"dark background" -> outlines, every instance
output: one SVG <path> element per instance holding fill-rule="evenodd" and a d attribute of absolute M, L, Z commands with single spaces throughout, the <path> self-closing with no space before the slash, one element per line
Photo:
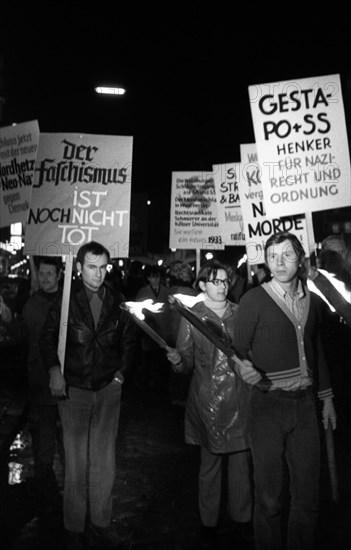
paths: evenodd
<path fill-rule="evenodd" d="M 318 10 L 308 15 L 305 6 L 287 6 L 281 11 L 265 6 L 259 10 L 255 5 L 222 7 L 218 4 L 205 8 L 202 3 L 174 4 L 164 7 L 151 4 L 132 5 L 112 4 L 74 5 L 62 3 L 49 3 L 46 9 L 15 5 L 2 9 L 0 23 L 2 71 L 2 126 L 37 119 L 41 132 L 66 132 L 133 136 L 132 212 L 141 211 L 147 197 L 153 201 L 147 212 L 147 250 L 160 252 L 168 249 L 171 171 L 211 170 L 212 165 L 240 161 L 240 143 L 255 142 L 248 96 L 248 85 L 332 74 L 340 74 L 348 131 L 350 127 L 351 79 L 350 59 L 351 35 L 346 15 L 327 4 L 318 4 Z M 322 239 L 331 230 L 330 219 L 350 219 L 349 208 L 329 213 L 318 213 L 313 216 L 316 240 Z M 98 96 L 93 89 L 98 84 L 119 85 L 126 88 L 127 94 L 121 97 Z"/>

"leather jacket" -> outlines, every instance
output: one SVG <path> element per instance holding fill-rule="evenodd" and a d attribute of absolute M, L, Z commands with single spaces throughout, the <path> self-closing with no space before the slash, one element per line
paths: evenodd
<path fill-rule="evenodd" d="M 129 318 L 127 313 L 119 307 L 124 300 L 124 296 L 104 282 L 105 293 L 98 324 L 96 329 L 84 285 L 80 282 L 71 288 L 66 343 L 64 374 L 67 385 L 95 391 L 100 389 L 112 381 L 115 373 L 119 371 L 124 374 L 132 362 L 135 348 L 135 335 L 134 324 Z M 58 299 L 51 306 L 40 336 L 40 350 L 47 370 L 60 364 L 57 353 L 62 299 Z"/>

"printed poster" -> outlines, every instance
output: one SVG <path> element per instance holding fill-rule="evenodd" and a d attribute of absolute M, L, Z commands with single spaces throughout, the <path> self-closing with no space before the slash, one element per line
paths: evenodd
<path fill-rule="evenodd" d="M 350 164 L 347 132 L 340 78 L 338 74 L 249 86 L 249 97 L 259 162 L 262 170 L 262 186 L 266 211 L 268 216 L 273 217 L 298 214 L 345 207 L 351 205 Z"/>
<path fill-rule="evenodd" d="M 213 173 L 216 193 L 218 220 L 223 243 L 228 246 L 245 246 L 245 238 L 238 185 L 240 176 L 240 163 L 227 163 L 229 164 L 213 165 Z"/>
<path fill-rule="evenodd" d="M 218 222 L 216 197 L 214 179 L 213 173 L 197 172 L 172 172 L 171 210 L 170 213 L 170 248 L 187 249 L 223 249 L 224 245 Z"/>
<path fill-rule="evenodd" d="M 29 122 L 22 123 L 0 128 L 0 177 L 1 181 L 0 194 L 0 227 L 4 227 L 9 226 L 13 223 L 25 223 L 27 218 L 34 176 L 34 171 L 39 139 L 39 128 L 38 121 L 34 120 Z"/>
<path fill-rule="evenodd" d="M 244 227 L 244 231 L 246 238 L 246 250 L 248 259 L 248 263 L 252 265 L 265 263 L 264 252 L 265 244 L 269 237 L 281 231 L 288 231 L 295 234 L 299 238 L 303 245 L 305 250 L 306 256 L 309 256 L 309 249 L 307 228 L 305 216 L 301 215 L 283 217 L 269 218 L 266 214 L 264 205 L 261 178 L 261 168 L 257 160 L 256 144 L 240 144 L 241 160 L 241 176 L 239 184 L 239 189 Z"/>
<path fill-rule="evenodd" d="M 82 134 L 50 134 L 44 133 L 40 136 L 34 181 L 25 237 L 25 253 L 36 255 L 75 255 L 81 245 L 92 240 L 100 242 L 108 249 L 112 258 L 128 257 L 129 251 L 130 211 L 133 138 L 128 136 L 111 136 Z"/>

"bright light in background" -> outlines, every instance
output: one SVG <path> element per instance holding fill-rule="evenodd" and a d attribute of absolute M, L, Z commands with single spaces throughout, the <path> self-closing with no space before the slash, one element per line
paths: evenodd
<path fill-rule="evenodd" d="M 147 204 L 148 206 L 151 205 L 151 201 L 149 200 L 147 200 Z"/>
<path fill-rule="evenodd" d="M 237 266 L 238 268 L 244 263 L 247 261 L 247 254 L 244 254 L 242 258 L 239 261 Z"/>
<path fill-rule="evenodd" d="M 163 259 L 159 259 L 157 262 L 158 265 L 161 266 L 162 266 L 163 262 Z"/>
<path fill-rule="evenodd" d="M 124 95 L 126 92 L 127 91 L 123 88 L 116 87 L 98 86 L 99 87 L 95 87 L 95 91 L 99 94 L 110 95 Z"/>
<path fill-rule="evenodd" d="M 21 236 L 22 234 L 22 223 L 20 222 L 16 223 L 11 223 L 10 229 L 11 233 L 11 235 Z"/>
<path fill-rule="evenodd" d="M 205 258 L 208 260 L 214 259 L 213 258 L 213 254 L 210 252 L 209 252 L 205 254 Z"/>

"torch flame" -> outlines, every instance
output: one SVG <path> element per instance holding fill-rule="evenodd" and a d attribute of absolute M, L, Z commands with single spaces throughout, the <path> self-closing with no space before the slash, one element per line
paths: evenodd
<path fill-rule="evenodd" d="M 160 313 L 163 307 L 164 303 L 153 303 L 153 299 L 147 299 L 140 302 L 135 302 L 129 301 L 125 302 L 126 307 L 127 307 L 131 314 L 135 315 L 138 319 L 143 320 L 145 319 L 145 315 L 142 312 L 143 309 L 146 309 L 154 313 Z"/>
<path fill-rule="evenodd" d="M 191 308 L 197 303 L 205 300 L 206 296 L 204 292 L 202 292 L 196 296 L 181 294 L 174 294 L 174 297 L 180 301 L 183 305 L 189 308 Z"/>
<path fill-rule="evenodd" d="M 345 284 L 341 281 L 336 278 L 334 274 L 327 271 L 319 268 L 318 270 L 327 278 L 349 304 L 351 304 L 351 292 L 347 289 Z M 313 279 L 318 273 L 316 269 L 312 274 L 312 277 L 307 280 L 307 285 L 310 291 L 314 292 L 320 296 L 327 304 L 332 312 L 335 312 L 335 308 L 329 302 L 316 286 L 313 281 Z"/>

